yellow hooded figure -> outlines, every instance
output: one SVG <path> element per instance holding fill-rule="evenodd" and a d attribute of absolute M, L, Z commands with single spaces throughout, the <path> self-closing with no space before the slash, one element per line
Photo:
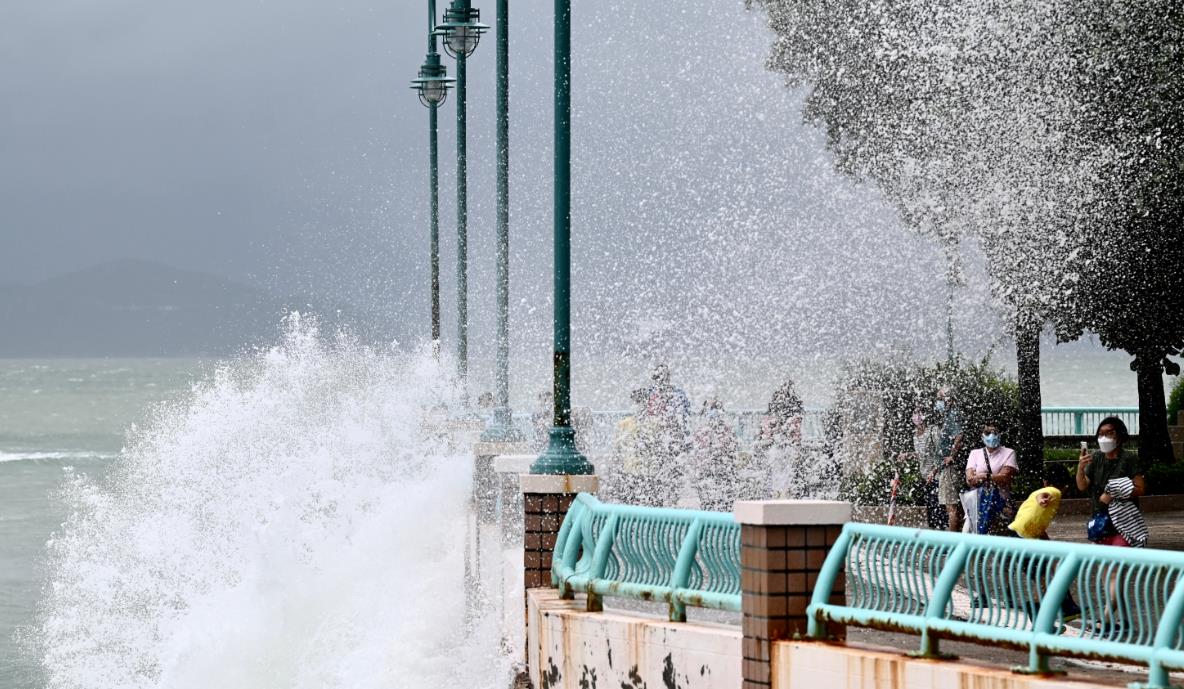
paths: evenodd
<path fill-rule="evenodd" d="M 1007 527 L 1024 538 L 1033 539 L 1040 538 L 1045 532 L 1053 520 L 1058 510 L 1061 497 L 1061 491 L 1053 487 L 1046 487 L 1032 492 L 1019 508 L 1015 520 Z"/>

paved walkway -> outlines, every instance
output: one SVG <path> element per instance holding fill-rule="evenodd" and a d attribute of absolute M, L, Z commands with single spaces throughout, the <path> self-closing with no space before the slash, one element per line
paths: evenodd
<path fill-rule="evenodd" d="M 1145 516 L 1150 533 L 1149 547 L 1159 549 L 1184 551 L 1184 503 L 1179 511 L 1147 513 Z M 1086 532 L 1087 515 L 1066 515 L 1057 519 L 1048 531 L 1051 539 L 1087 543 Z"/>
<path fill-rule="evenodd" d="M 1050 663 L 1052 669 L 1066 672 L 1069 678 L 1124 687 L 1131 682 L 1146 682 L 1146 666 L 1124 666 L 1119 664 L 1063 658 L 1053 658 Z M 1028 653 L 970 643 L 943 640 L 940 644 L 941 652 L 954 654 L 964 661 L 977 662 L 996 667 L 1009 668 L 1028 665 Z M 919 647 L 919 637 L 911 635 L 862 628 L 848 627 L 848 642 L 913 651 Z M 1172 673 L 1173 684 L 1178 685 L 1184 680 L 1184 676 Z"/>

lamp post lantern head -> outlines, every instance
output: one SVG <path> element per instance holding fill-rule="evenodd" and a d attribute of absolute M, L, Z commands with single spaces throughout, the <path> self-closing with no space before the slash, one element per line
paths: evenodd
<path fill-rule="evenodd" d="M 490 27 L 480 23 L 480 10 L 471 7 L 471 0 L 454 0 L 445 11 L 443 22 L 436 27 L 435 33 L 442 36 L 446 52 L 453 58 L 468 57 L 475 51 L 482 34 L 488 31 Z"/>
<path fill-rule="evenodd" d="M 432 107 L 440 105 L 446 100 L 448 90 L 456 79 L 447 77 L 446 68 L 441 62 L 438 53 L 431 52 L 426 55 L 424 64 L 420 67 L 419 78 L 412 80 L 411 88 L 417 91 L 421 103 L 427 107 Z"/>

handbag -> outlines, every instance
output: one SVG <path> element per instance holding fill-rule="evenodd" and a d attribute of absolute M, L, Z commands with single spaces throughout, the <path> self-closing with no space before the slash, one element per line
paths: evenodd
<path fill-rule="evenodd" d="M 983 457 L 987 472 L 986 482 L 978 488 L 977 521 L 977 534 L 989 534 L 993 531 L 999 531 L 998 525 L 999 519 L 1007 505 L 1007 501 L 1000 488 L 993 483 L 989 456 L 984 447 Z"/>
<path fill-rule="evenodd" d="M 963 531 L 965 533 L 977 533 L 979 492 L 978 489 L 970 489 L 961 493 L 960 500 L 964 511 L 965 517 Z"/>
<path fill-rule="evenodd" d="M 1110 510 L 1107 509 L 1094 513 L 1087 524 L 1087 539 L 1092 542 L 1097 542 L 1113 534 L 1115 530 L 1110 518 L 1109 511 Z"/>

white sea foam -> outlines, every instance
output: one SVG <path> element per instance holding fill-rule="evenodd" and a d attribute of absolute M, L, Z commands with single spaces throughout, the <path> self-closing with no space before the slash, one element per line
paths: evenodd
<path fill-rule="evenodd" d="M 470 463 L 424 432 L 425 411 L 450 401 L 453 387 L 430 357 L 370 351 L 344 338 L 328 343 L 296 324 L 281 347 L 222 367 L 184 402 L 160 409 L 152 423 L 137 431 L 101 483 L 75 473 L 63 492 L 72 514 L 48 545 L 49 573 L 38 621 L 27 642 L 40 659 L 49 689 L 85 688 L 253 689 L 351 687 L 506 687 L 506 666 L 493 628 L 464 631 L 464 530 Z"/>

